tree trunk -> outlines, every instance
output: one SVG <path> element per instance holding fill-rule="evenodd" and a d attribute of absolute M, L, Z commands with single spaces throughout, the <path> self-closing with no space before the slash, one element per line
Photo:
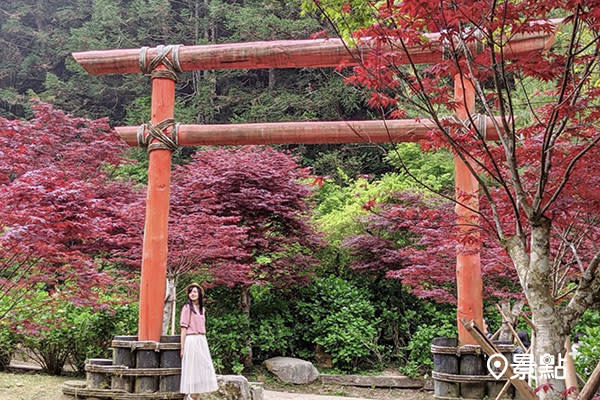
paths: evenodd
<path fill-rule="evenodd" d="M 516 268 L 529 305 L 532 312 L 532 320 L 536 330 L 536 339 L 533 346 L 534 364 L 539 367 L 552 358 L 552 377 L 544 377 L 538 370 L 537 383 L 538 387 L 546 383 L 552 384 L 553 389 L 546 392 L 542 390 L 538 391 L 539 398 L 545 400 L 555 400 L 562 399 L 561 392 L 565 390 L 565 384 L 564 379 L 556 379 L 554 375 L 554 365 L 558 365 L 559 358 L 565 341 L 565 337 L 561 325 L 558 311 L 555 307 L 554 300 L 552 296 L 552 278 L 550 258 L 550 221 L 543 217 L 531 223 L 532 228 L 530 246 L 530 255 L 526 254 L 524 243 L 518 238 L 514 237 L 509 240 L 507 247 Z"/>
<path fill-rule="evenodd" d="M 500 341 L 507 342 L 511 342 L 514 340 L 512 332 L 508 326 L 511 322 L 504 319 L 502 319 L 501 330 L 498 339 Z M 508 317 L 511 313 L 509 301 L 503 301 L 501 305 L 502 312 Z"/>
<path fill-rule="evenodd" d="M 172 315 L 174 311 L 176 298 L 176 275 L 168 273 L 170 274 L 167 274 L 166 287 L 165 303 L 163 312 L 162 327 L 162 335 L 168 335 L 169 325 L 171 325 Z M 174 333 L 174 329 L 172 326 L 172 333 Z"/>
<path fill-rule="evenodd" d="M 250 286 L 243 286 L 241 293 L 241 307 L 247 318 L 248 324 L 250 321 L 250 315 L 251 301 Z M 245 367 L 251 367 L 253 364 L 252 345 L 250 335 L 246 335 L 246 340 L 245 344 L 247 349 L 247 353 L 242 356 L 242 362 Z"/>
<path fill-rule="evenodd" d="M 270 68 L 268 71 L 268 89 L 271 90 L 274 88 L 275 84 L 275 72 L 274 68 Z"/>
<path fill-rule="evenodd" d="M 550 220 L 542 217 L 538 223 L 532 223 L 531 241 L 530 248 L 531 249 L 529 274 L 526 278 L 527 282 L 525 289 L 526 294 L 532 313 L 532 320 L 536 329 L 536 339 L 534 353 L 536 365 L 541 366 L 546 356 L 550 355 L 554 359 L 553 365 L 557 365 L 564 346 L 565 340 L 558 311 L 555 307 L 552 291 L 552 265 L 550 259 L 550 231 L 551 225 Z M 541 399 L 562 399 L 561 393 L 566 389 L 564 379 L 546 378 L 538 375 L 537 380 L 538 386 L 547 382 L 553 386 L 554 390 L 543 393 L 538 392 Z"/>

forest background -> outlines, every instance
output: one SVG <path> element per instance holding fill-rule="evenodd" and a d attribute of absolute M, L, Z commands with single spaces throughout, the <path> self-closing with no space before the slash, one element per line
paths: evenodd
<path fill-rule="evenodd" d="M 194 279 L 208 282 L 208 337 L 218 371 L 239 373 L 271 356 L 286 355 L 312 359 L 333 370 L 356 371 L 378 370 L 391 365 L 410 375 L 426 374 L 431 366 L 429 348 L 432 337 L 456 335 L 453 245 L 442 248 L 420 239 L 452 217 L 452 207 L 431 198 L 398 167 L 399 155 L 415 175 L 439 191 L 453 193 L 453 158 L 445 151 L 423 153 L 416 144 L 370 146 L 279 146 L 274 150 L 252 148 L 232 149 L 180 149 L 175 155 L 169 269 L 177 278 L 177 309 L 181 308 L 184 286 Z M 4 157 L 2 164 L 3 227 L 12 219 L 25 214 L 39 217 L 23 225 L 20 236 L 4 235 L 0 312 L 0 367 L 5 365 L 19 345 L 34 354 L 45 369 L 58 374 L 66 362 L 82 372 L 85 358 L 104 356 L 112 335 L 136 333 L 137 293 L 146 163 L 146 154 L 138 149 L 124 151 L 104 121 L 91 121 L 108 116 L 111 126 L 141 124 L 150 118 L 149 78 L 139 75 L 89 76 L 74 62 L 69 53 L 88 49 L 131 48 L 161 44 L 200 44 L 306 38 L 327 28 L 316 17 L 301 15 L 298 2 L 283 1 L 65 0 L 61 1 L 10 1 L 0 5 L 0 110 Z M 344 83 L 343 72 L 327 69 L 262 70 L 183 73 L 177 86 L 175 120 L 184 123 L 206 123 L 369 119 L 368 97 L 360 90 Z M 584 335 L 578 367 L 583 376 L 590 373 L 600 354 L 600 313 L 588 311 L 576 329 Z M 499 322 L 493 307 L 501 298 L 518 297 L 519 285 L 508 271 L 485 271 L 487 317 L 493 329 Z M 90 215 L 91 206 L 119 192 L 119 198 L 98 215 Z M 40 146 L 35 137 L 63 145 L 46 149 L 47 160 L 39 158 Z M 37 161 L 16 169 L 17 153 Z M 426 225 L 413 224 L 416 213 L 431 216 Z M 76 184 L 89 181 L 92 176 L 99 180 L 93 188 Z M 33 187 L 43 187 L 44 195 L 29 196 Z M 81 168 L 82 153 L 87 153 L 87 168 Z M 75 146 L 81 147 L 79 154 L 68 153 Z M 7 132 L 20 132 L 9 141 Z M 60 218 L 74 224 L 60 225 Z"/>

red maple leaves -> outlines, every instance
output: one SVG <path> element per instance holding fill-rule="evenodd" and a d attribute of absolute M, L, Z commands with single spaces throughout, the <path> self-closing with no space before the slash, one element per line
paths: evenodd
<path fill-rule="evenodd" d="M 127 231 L 130 220 L 124 212 L 129 204 L 138 200 L 142 194 L 128 183 L 111 179 L 106 166 L 122 163 L 121 152 L 123 146 L 109 128 L 106 120 L 91 121 L 84 118 L 77 118 L 53 109 L 50 105 L 39 103 L 33 106 L 36 116 L 29 122 L 0 119 L 0 151 L 4 154 L 0 161 L 0 222 L 1 229 L 0 242 L 3 258 L 16 257 L 26 264 L 34 264 L 27 274 L 13 275 L 11 283 L 4 281 L 5 286 L 24 290 L 35 284 L 42 283 L 52 292 L 60 287 L 62 294 L 81 304 L 94 304 L 98 293 L 94 288 L 107 288 L 116 276 L 101 266 L 114 261 L 113 251 L 122 247 L 121 239 Z"/>

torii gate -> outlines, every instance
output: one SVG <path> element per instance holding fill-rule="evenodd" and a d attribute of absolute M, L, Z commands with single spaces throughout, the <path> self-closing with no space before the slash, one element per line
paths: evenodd
<path fill-rule="evenodd" d="M 73 57 L 87 72 L 95 75 L 119 73 L 152 73 L 151 123 L 136 127 L 116 127 L 117 132 L 130 145 L 141 145 L 148 148 L 149 154 L 147 201 L 143 248 L 139 311 L 138 340 L 160 341 L 166 280 L 168 211 L 169 207 L 171 156 L 177 145 L 212 145 L 350 143 L 412 142 L 423 138 L 434 125 L 431 120 L 352 121 L 265 123 L 225 125 L 178 125 L 173 120 L 175 86 L 178 72 L 194 70 L 283 68 L 357 66 L 361 53 L 369 51 L 369 42 L 363 41 L 349 51 L 340 39 L 319 39 L 315 40 L 294 40 L 194 46 L 160 46 L 152 48 L 93 51 L 73 53 Z M 480 255 L 457 253 L 457 319 L 460 344 L 477 344 L 459 321 L 464 317 L 481 327 L 483 311 Z M 504 50 L 505 57 L 547 50 L 554 40 L 553 32 L 515 35 Z M 473 112 L 475 103 L 475 89 L 466 77 L 455 76 L 454 99 L 459 105 L 455 115 L 463 121 Z M 470 205 L 475 211 L 478 207 L 478 183 L 460 158 L 455 157 L 455 189 L 476 199 Z M 431 63 L 442 60 L 444 51 L 442 47 L 414 48 L 407 49 L 412 63 Z M 465 207 L 457 206 L 456 211 L 459 224 L 473 217 L 474 213 Z M 485 120 L 487 140 L 499 139 L 491 118 Z M 408 63 L 408 56 L 395 62 Z M 440 34 L 427 34 L 433 39 Z"/>

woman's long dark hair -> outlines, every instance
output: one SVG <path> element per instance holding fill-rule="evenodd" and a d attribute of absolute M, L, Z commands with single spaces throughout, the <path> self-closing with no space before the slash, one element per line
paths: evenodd
<path fill-rule="evenodd" d="M 203 291 L 200 287 L 196 286 L 192 286 L 190 287 L 189 287 L 186 294 L 187 298 L 187 302 L 186 303 L 189 307 L 191 311 L 195 313 L 196 312 L 192 301 L 189 297 L 190 292 L 195 288 L 197 289 L 199 294 L 198 300 L 199 312 L 201 316 L 203 313 L 203 299 L 204 295 Z"/>

